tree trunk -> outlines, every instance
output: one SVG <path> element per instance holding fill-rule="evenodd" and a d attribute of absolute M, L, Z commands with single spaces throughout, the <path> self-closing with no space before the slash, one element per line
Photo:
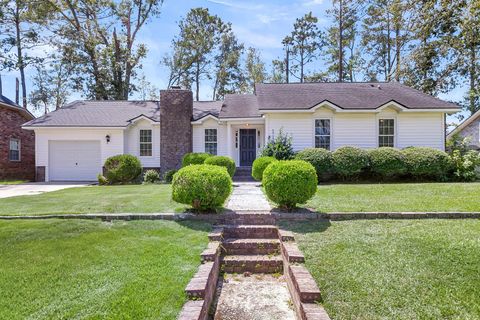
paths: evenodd
<path fill-rule="evenodd" d="M 398 23 L 395 28 L 396 40 L 396 54 L 395 52 L 396 58 L 396 66 L 395 79 L 398 83 L 400 81 L 401 67 L 401 50 L 400 27 Z"/>
<path fill-rule="evenodd" d="M 304 81 L 304 53 L 302 48 L 300 54 L 301 55 L 300 58 L 300 83 L 303 83 Z"/>
<path fill-rule="evenodd" d="M 289 83 L 289 56 L 290 50 L 289 52 L 289 48 L 287 45 L 286 50 L 286 58 L 285 62 L 286 76 L 286 83 Z"/>
<path fill-rule="evenodd" d="M 199 94 L 200 72 L 200 64 L 198 61 L 196 64 L 195 78 L 196 90 L 196 101 L 199 101 Z"/>
<path fill-rule="evenodd" d="M 391 53 L 391 40 L 390 33 L 391 29 L 390 24 L 390 17 L 389 8 L 387 8 L 387 13 L 386 11 L 387 17 L 387 44 L 386 42 L 387 49 L 386 47 L 387 55 L 387 75 L 385 79 L 385 80 L 389 82 L 391 79 Z"/>
<path fill-rule="evenodd" d="M 470 47 L 470 52 L 469 81 L 470 88 L 469 101 L 469 107 L 471 114 L 475 113 L 476 112 L 475 99 L 475 91 L 476 87 L 475 83 L 476 75 L 476 56 L 475 47 L 473 43 L 472 43 Z"/>
<path fill-rule="evenodd" d="M 339 62 L 338 70 L 339 74 L 337 75 L 339 76 L 338 80 L 339 82 L 343 82 L 343 0 L 340 0 L 339 3 L 339 40 L 339 48 L 338 46 L 339 52 L 339 57 L 338 64 Z"/>
<path fill-rule="evenodd" d="M 25 67 L 23 57 L 21 37 L 20 20 L 20 13 L 19 4 L 16 0 L 15 17 L 16 37 L 17 55 L 17 59 L 18 67 L 20 72 L 22 92 L 22 104 L 23 108 L 27 109 L 27 99 L 26 86 L 25 71 Z"/>

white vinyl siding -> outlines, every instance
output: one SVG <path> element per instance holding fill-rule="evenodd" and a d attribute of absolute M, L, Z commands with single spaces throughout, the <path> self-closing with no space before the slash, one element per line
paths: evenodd
<path fill-rule="evenodd" d="M 410 146 L 424 146 L 444 150 L 444 114 L 440 112 L 398 112 L 389 107 L 379 113 L 371 112 L 355 113 L 333 112 L 324 108 L 320 108 L 314 113 L 274 113 L 266 114 L 265 119 L 266 137 L 276 134 L 282 129 L 284 133 L 291 135 L 293 139 L 293 150 L 298 151 L 315 146 L 315 119 L 327 118 L 331 119 L 331 151 L 343 146 L 354 146 L 365 149 L 378 148 L 379 134 L 378 123 L 379 119 L 395 119 L 394 143 L 396 148 L 404 148 Z"/>
<path fill-rule="evenodd" d="M 224 156 L 228 156 L 227 145 L 227 126 L 223 124 L 219 124 L 216 120 L 212 119 L 208 119 L 201 124 L 193 124 L 193 152 L 206 152 L 205 147 L 205 129 L 217 129 L 217 155 Z"/>
<path fill-rule="evenodd" d="M 133 155 L 139 158 L 141 162 L 143 167 L 152 168 L 156 168 L 161 166 L 160 161 L 160 125 L 156 123 L 154 124 L 146 119 L 141 119 L 127 129 L 125 131 L 125 153 Z M 141 130 L 152 130 L 152 152 L 151 156 L 140 156 L 140 134 Z"/>

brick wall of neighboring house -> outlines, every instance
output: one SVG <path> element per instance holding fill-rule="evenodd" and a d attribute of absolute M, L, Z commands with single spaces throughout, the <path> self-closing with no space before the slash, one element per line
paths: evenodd
<path fill-rule="evenodd" d="M 472 147 L 479 148 L 480 148 L 480 117 L 474 121 L 460 131 L 459 134 L 462 137 L 469 137 L 470 139 L 470 143 L 469 143 Z"/>
<path fill-rule="evenodd" d="M 30 120 L 32 120 L 16 111 L 0 106 L 0 180 L 5 179 L 18 179 L 35 180 L 35 143 L 34 132 L 21 129 L 21 125 Z M 10 140 L 11 138 L 20 139 L 20 161 L 10 161 L 9 156 Z"/>
<path fill-rule="evenodd" d="M 184 154 L 192 151 L 192 127 L 191 122 L 193 110 L 193 96 L 192 91 L 188 90 L 174 89 L 162 90 L 160 96 L 160 139 L 161 143 L 160 162 L 162 173 L 172 169 L 178 169 L 181 165 L 181 160 Z"/>

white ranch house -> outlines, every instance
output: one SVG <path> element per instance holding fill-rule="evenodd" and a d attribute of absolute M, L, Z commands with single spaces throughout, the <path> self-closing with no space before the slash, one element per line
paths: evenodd
<path fill-rule="evenodd" d="M 438 99 L 397 83 L 305 83 L 301 84 L 257 84 L 255 94 L 245 95 L 228 95 L 222 102 L 192 102 L 192 93 L 188 90 L 173 89 L 161 91 L 161 101 L 76 101 L 60 109 L 25 124 L 23 128 L 35 131 L 37 180 L 46 181 L 95 180 L 104 162 L 108 157 L 119 154 L 132 154 L 139 158 L 144 168 L 153 168 L 164 171 L 179 167 L 181 158 L 187 152 L 205 152 L 233 157 L 238 167 L 250 166 L 268 140 L 281 131 L 291 136 L 295 152 L 310 147 L 321 147 L 333 150 L 346 145 L 369 149 L 384 146 L 402 148 L 413 146 L 424 146 L 445 150 L 445 116 L 460 110 L 459 106 Z"/>

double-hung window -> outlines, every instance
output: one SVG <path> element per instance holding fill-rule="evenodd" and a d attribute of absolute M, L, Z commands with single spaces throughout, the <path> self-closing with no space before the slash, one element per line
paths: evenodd
<path fill-rule="evenodd" d="M 142 130 L 144 129 L 140 130 L 140 156 L 152 156 L 152 130 Z"/>
<path fill-rule="evenodd" d="M 315 122 L 315 147 L 318 148 L 323 148 L 329 150 L 330 150 L 331 146 L 331 120 L 329 119 L 316 119 Z"/>
<path fill-rule="evenodd" d="M 217 155 L 217 129 L 205 129 L 205 152 L 213 155 Z"/>
<path fill-rule="evenodd" d="M 20 141 L 21 140 L 12 138 L 9 143 L 9 160 L 12 161 L 20 161 Z"/>
<path fill-rule="evenodd" d="M 393 119 L 379 119 L 379 140 L 378 146 L 381 147 L 394 147 L 395 145 L 395 120 Z"/>

